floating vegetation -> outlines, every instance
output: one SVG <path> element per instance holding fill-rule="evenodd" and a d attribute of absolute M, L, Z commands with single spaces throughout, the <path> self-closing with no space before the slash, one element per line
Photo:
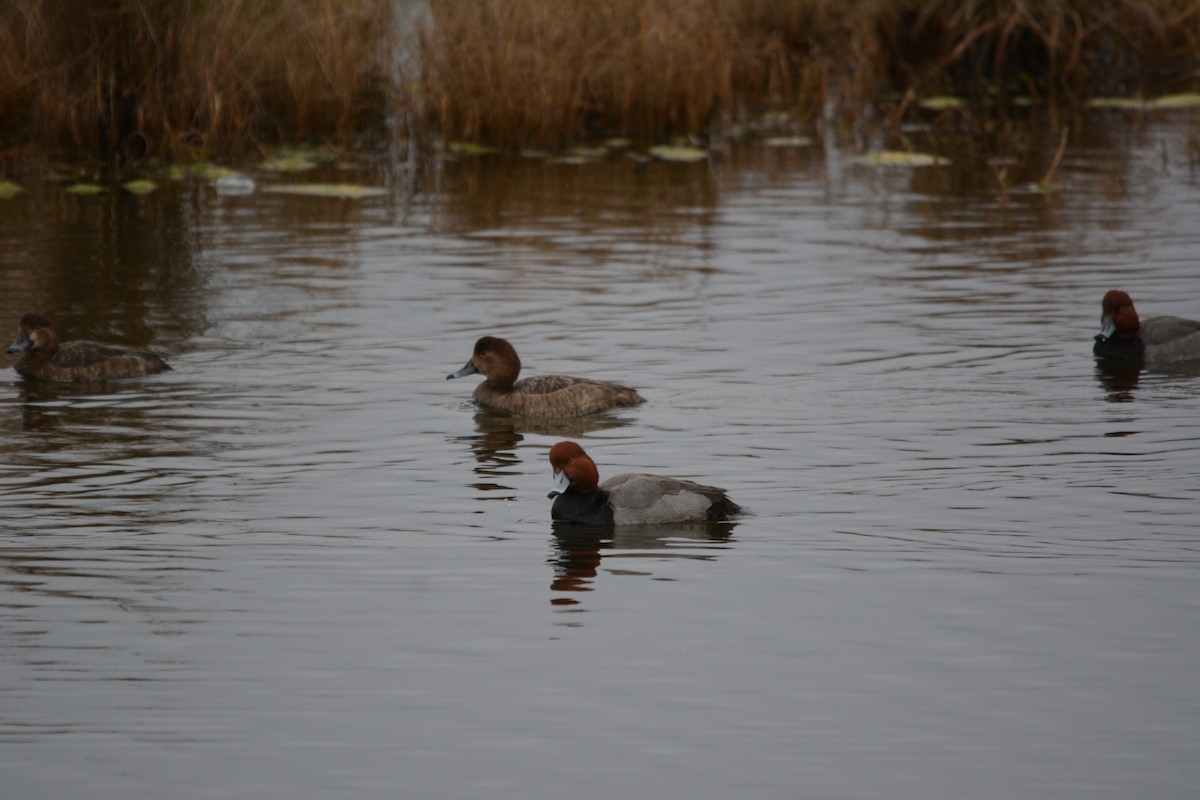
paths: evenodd
<path fill-rule="evenodd" d="M 104 193 L 108 190 L 104 187 L 95 183 L 79 182 L 66 186 L 64 190 L 68 193 L 80 196 L 92 196 Z"/>
<path fill-rule="evenodd" d="M 316 162 L 302 155 L 276 155 L 264 161 L 259 165 L 263 169 L 271 172 L 288 173 L 297 173 L 312 170 L 318 166 Z"/>
<path fill-rule="evenodd" d="M 767 137 L 762 141 L 765 146 L 777 148 L 799 148 L 812 146 L 816 141 L 810 137 L 798 135 L 794 136 L 785 136 Z"/>
<path fill-rule="evenodd" d="M 1103 109 L 1121 109 L 1140 110 L 1145 107 L 1145 102 L 1141 99 L 1118 97 L 1096 97 L 1088 100 L 1085 104 L 1087 107 Z"/>
<path fill-rule="evenodd" d="M 792 124 L 795 119 L 795 115 L 787 111 L 773 110 L 762 113 L 758 116 L 757 123 L 760 127 L 780 127 Z"/>
<path fill-rule="evenodd" d="M 493 146 L 474 142 L 454 141 L 446 144 L 446 151 L 455 155 L 474 156 L 479 156 L 490 155 L 498 153 L 499 149 Z"/>
<path fill-rule="evenodd" d="M 959 97 L 952 97 L 946 95 L 939 97 L 927 97 L 916 104 L 927 111 L 949 111 L 967 107 L 967 101 Z"/>
<path fill-rule="evenodd" d="M 0 181 L 0 199 L 10 199 L 14 197 L 18 194 L 23 191 L 22 187 L 10 181 L 4 180 L 6 181 Z"/>
<path fill-rule="evenodd" d="M 131 193 L 138 195 L 145 195 L 154 192 L 159 188 L 157 184 L 150 180 L 146 179 L 135 179 L 122 184 L 122 188 Z"/>
<path fill-rule="evenodd" d="M 565 156 L 569 158 L 580 158 L 594 160 L 602 159 L 608 155 L 608 150 L 603 147 L 596 147 L 576 146 L 566 151 Z"/>
<path fill-rule="evenodd" d="M 1179 93 L 1156 98 L 1147 102 L 1147 107 L 1157 109 L 1193 109 L 1200 108 L 1200 93 Z"/>
<path fill-rule="evenodd" d="M 240 173 L 231 172 L 216 179 L 213 184 L 218 194 L 225 196 L 245 196 L 253 193 L 256 188 L 256 182 L 248 176 Z"/>
<path fill-rule="evenodd" d="M 869 166 L 882 168 L 891 167 L 903 167 L 907 168 L 945 165 L 950 163 L 950 159 L 932 154 L 906 151 L 875 151 L 854 159 L 855 162 Z"/>
<path fill-rule="evenodd" d="M 699 148 L 684 146 L 660 145 L 649 148 L 647 152 L 650 156 L 664 161 L 680 163 L 692 163 L 706 160 L 709 156 L 708 151 Z"/>
<path fill-rule="evenodd" d="M 206 181 L 214 181 L 225 175 L 232 173 L 233 169 L 208 162 L 195 162 L 189 165 L 183 166 L 176 165 L 169 168 L 166 172 L 167 179 L 171 181 L 178 181 L 190 178 Z"/>
<path fill-rule="evenodd" d="M 1146 100 L 1137 98 L 1117 97 L 1098 97 L 1089 99 L 1085 104 L 1089 108 L 1118 109 L 1139 111 L 1159 109 L 1193 109 L 1200 108 L 1200 93 L 1178 93 Z"/>
<path fill-rule="evenodd" d="M 576 166 L 596 163 L 599 159 L 593 157 L 565 155 L 562 156 L 550 158 L 547 163 L 554 165 Z"/>
<path fill-rule="evenodd" d="M 383 196 L 387 195 L 387 189 L 357 184 L 341 183 L 337 184 L 317 183 L 307 183 L 305 184 L 282 184 L 266 186 L 261 191 L 269 193 L 329 198 L 360 199 Z"/>
<path fill-rule="evenodd" d="M 210 163 L 204 162 L 200 162 L 192 166 L 189 171 L 192 176 L 200 180 L 212 182 L 235 173 L 231 168 Z"/>

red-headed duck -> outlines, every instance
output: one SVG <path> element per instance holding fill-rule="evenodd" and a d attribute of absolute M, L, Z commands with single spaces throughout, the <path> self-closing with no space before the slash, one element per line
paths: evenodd
<path fill-rule="evenodd" d="M 724 490 L 686 480 L 639 473 L 619 474 L 600 484 L 596 464 L 576 442 L 565 441 L 555 444 L 548 453 L 554 477 L 554 486 L 548 497 L 553 498 L 552 519 L 583 524 L 610 526 L 617 525 L 666 523 L 720 519 L 737 514 L 743 510 L 725 495 Z"/>
<path fill-rule="evenodd" d="M 473 398 L 482 405 L 524 416 L 565 418 L 591 414 L 609 409 L 640 404 L 645 401 L 634 389 L 615 383 L 561 375 L 538 376 L 516 381 L 522 365 L 511 343 L 501 338 L 486 336 L 476 342 L 471 358 L 464 367 L 447 376 L 447 380 L 478 373 L 487 379 L 474 390 Z"/>
<path fill-rule="evenodd" d="M 121 346 L 89 341 L 73 341 L 60 344 L 48 318 L 39 314 L 25 314 L 20 320 L 18 338 L 6 351 L 10 354 L 21 354 L 13 368 L 25 378 L 61 382 L 95 382 L 136 377 L 171 369 L 160 357 L 152 353 Z"/>
<path fill-rule="evenodd" d="M 1129 293 L 1115 289 L 1107 292 L 1102 301 L 1102 332 L 1096 336 L 1093 351 L 1096 356 L 1142 362 L 1165 363 L 1200 360 L 1200 322 L 1171 316 L 1158 316 L 1140 320 Z"/>

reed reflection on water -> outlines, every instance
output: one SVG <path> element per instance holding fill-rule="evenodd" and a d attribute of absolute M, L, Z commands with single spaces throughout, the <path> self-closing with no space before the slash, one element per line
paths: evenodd
<path fill-rule="evenodd" d="M 969 148 L 948 169 L 871 171 L 841 152 L 734 146 L 707 165 L 466 160 L 407 175 L 388 198 L 351 202 L 262 194 L 223 196 L 205 184 L 169 184 L 154 196 L 63 197 L 57 186 L 33 187 L 0 213 L 0 319 L 40 310 L 67 336 L 153 347 L 175 370 L 143 381 L 74 388 L 0 378 L 0 742 L 6 793 L 16 797 L 240 796 L 534 796 L 552 781 L 580 796 L 779 797 L 805 790 L 826 797 L 1183 797 L 1196 786 L 1194 669 L 1200 654 L 1197 508 L 1200 482 L 1200 372 L 1111 365 L 1089 355 L 1104 290 L 1135 288 L 1140 310 L 1194 317 L 1200 193 L 1184 158 L 1193 123 L 1095 125 L 1072 140 L 1052 193 L 1031 192 L 1058 140 L 1012 170 L 1008 186 Z M 718 484 L 754 513 L 730 523 L 650 529 L 585 529 L 550 522 L 548 447 L 578 439 L 609 475 L 634 469 Z M 578 374 L 629 383 L 648 403 L 612 414 L 549 423 L 482 411 L 447 373 L 485 333 L 513 340 L 528 374 Z M 384 184 L 386 167 L 357 166 L 359 178 Z"/>

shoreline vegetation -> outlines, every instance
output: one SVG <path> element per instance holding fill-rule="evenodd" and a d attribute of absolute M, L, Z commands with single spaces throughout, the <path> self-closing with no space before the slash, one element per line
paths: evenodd
<path fill-rule="evenodd" d="M 663 142 L 679 136 L 705 142 L 770 114 L 800 129 L 896 125 L 918 114 L 962 109 L 991 118 L 1031 114 L 1030 109 L 1075 109 L 1099 97 L 1123 98 L 1133 107 L 1147 94 L 1191 93 L 1200 89 L 1200 0 L 430 0 L 426 3 L 352 0 L 10 0 L 0 6 L 0 168 L 39 153 L 116 160 L 234 157 L 300 142 L 364 149 L 393 146 L 397 141 L 470 142 L 502 149 L 559 148 L 614 137 Z"/>

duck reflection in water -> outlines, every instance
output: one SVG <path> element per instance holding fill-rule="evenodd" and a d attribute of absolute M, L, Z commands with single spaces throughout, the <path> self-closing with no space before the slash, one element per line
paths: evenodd
<path fill-rule="evenodd" d="M 701 521 L 664 525 L 605 528 L 555 520 L 553 524 L 553 552 L 549 562 L 554 570 L 551 604 L 572 611 L 583 611 L 581 595 L 592 592 L 600 572 L 602 559 L 608 561 L 607 573 L 614 576 L 642 576 L 657 580 L 672 580 L 655 576 L 650 568 L 653 564 L 678 559 L 712 561 L 733 542 L 732 533 L 737 524 L 733 521 Z"/>
<path fill-rule="evenodd" d="M 510 483 L 524 472 L 518 470 L 521 460 L 516 453 L 527 434 L 557 437 L 581 437 L 594 432 L 622 427 L 631 424 L 629 419 L 600 415 L 558 419 L 525 417 L 501 411 L 485 409 L 474 414 L 475 432 L 469 435 L 449 437 L 450 441 L 467 442 L 476 460 L 475 472 L 479 478 L 473 487 L 484 493 L 482 499 L 516 500 L 516 488 Z"/>
<path fill-rule="evenodd" d="M 1106 393 L 1106 399 L 1110 402 L 1132 402 L 1135 396 L 1134 391 L 1137 387 L 1142 369 L 1140 364 L 1127 361 L 1111 359 L 1101 359 L 1096 362 L 1095 372 L 1097 380 Z"/>
<path fill-rule="evenodd" d="M 44 448 L 67 447 L 71 443 L 91 438 L 104 439 L 103 427 L 115 425 L 135 439 L 147 429 L 144 400 L 147 396 L 145 388 L 135 383 L 68 383 L 34 380 L 15 382 L 16 400 L 20 410 L 21 430 L 48 433 L 62 432 L 65 436 L 43 438 L 40 446 Z M 84 416 L 88 423 L 79 425 Z"/>
<path fill-rule="evenodd" d="M 1095 363 L 1095 378 L 1106 394 L 1106 401 L 1116 403 L 1126 403 L 1135 401 L 1138 390 L 1163 383 L 1175 383 L 1200 379 L 1200 362 L 1161 363 L 1151 364 L 1115 358 L 1098 358 Z"/>

